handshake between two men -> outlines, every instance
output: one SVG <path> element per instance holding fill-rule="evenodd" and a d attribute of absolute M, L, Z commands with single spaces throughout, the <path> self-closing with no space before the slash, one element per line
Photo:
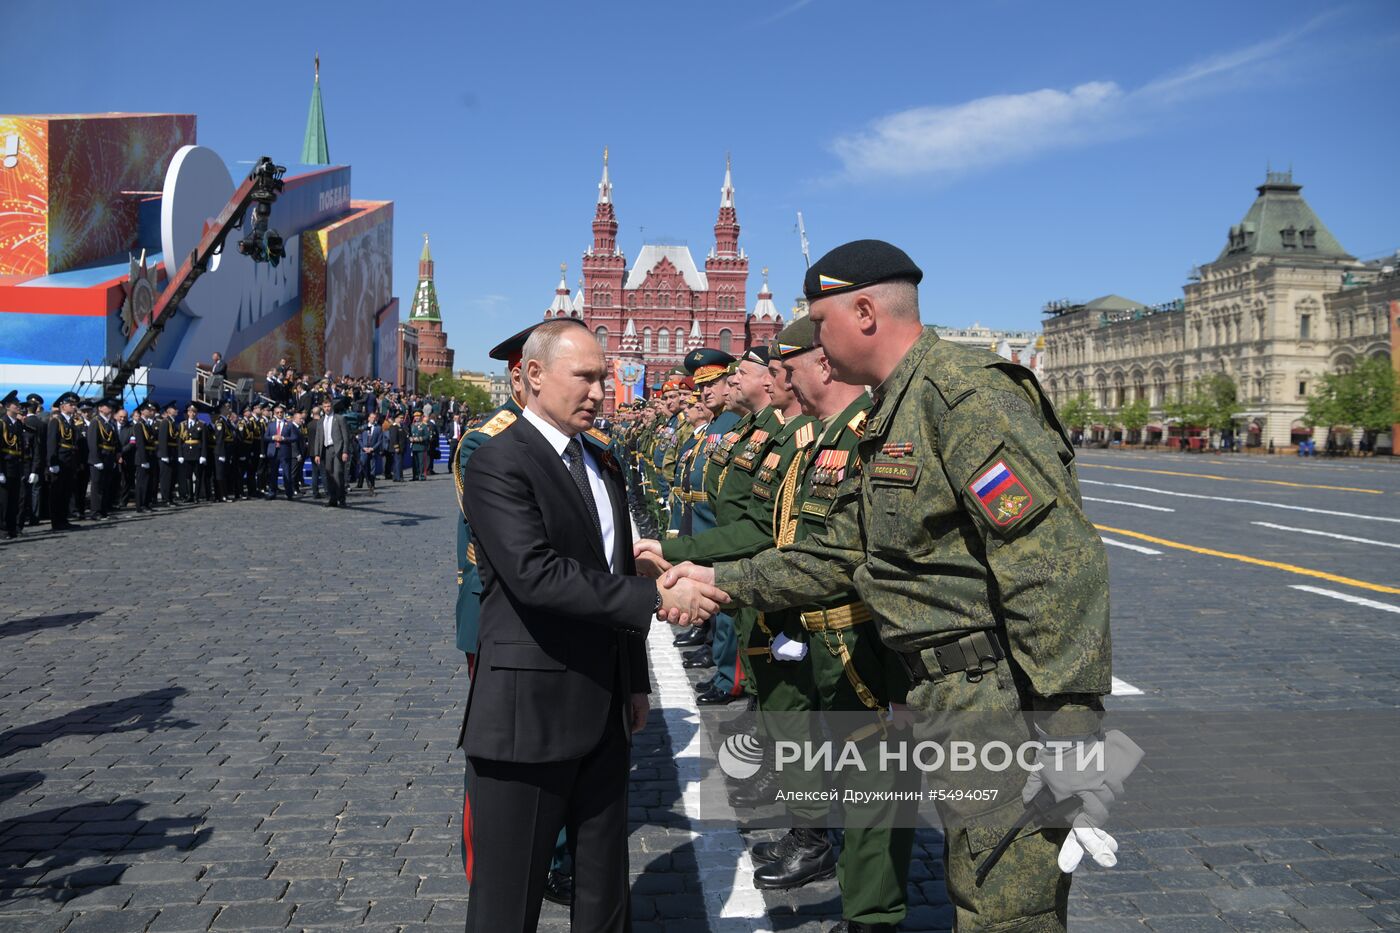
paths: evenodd
<path fill-rule="evenodd" d="M 656 615 L 657 620 L 684 626 L 700 624 L 718 613 L 730 600 L 729 595 L 715 587 L 713 569 L 687 562 L 674 565 L 664 559 L 660 542 L 654 539 L 639 539 L 634 546 L 634 556 L 638 573 L 657 580 L 661 603 Z"/>

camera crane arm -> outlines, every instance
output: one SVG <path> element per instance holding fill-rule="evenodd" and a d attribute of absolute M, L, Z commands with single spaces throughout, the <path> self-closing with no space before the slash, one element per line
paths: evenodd
<path fill-rule="evenodd" d="M 253 207 L 254 221 L 252 230 L 237 244 L 239 252 L 250 257 L 255 262 L 270 262 L 274 267 L 286 255 L 282 237 L 267 227 L 271 206 L 283 189 L 284 166 L 276 165 L 265 155 L 258 162 L 215 219 L 206 229 L 197 247 L 192 250 L 156 301 L 144 330 L 129 352 L 116 363 L 104 383 L 104 396 L 118 395 L 134 373 L 198 278 L 207 271 L 210 258 L 221 253 L 226 239 L 231 231 L 242 227 L 248 208 Z"/>

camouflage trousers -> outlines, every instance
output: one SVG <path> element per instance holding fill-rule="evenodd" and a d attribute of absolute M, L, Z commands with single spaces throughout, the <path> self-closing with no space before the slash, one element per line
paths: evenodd
<path fill-rule="evenodd" d="M 958 931 L 1016 931 L 1020 933 L 1058 933 L 1065 930 L 1071 876 L 1060 871 L 1056 858 L 1068 831 L 1030 825 L 1016 837 L 980 888 L 975 881 L 976 868 L 1024 811 L 1021 794 L 1025 774 L 1013 768 L 999 773 L 977 772 L 955 775 L 936 771 L 926 776 L 929 791 L 975 787 L 996 790 L 993 803 L 936 804 L 944 826 L 945 887 L 955 911 Z M 1026 737 L 1021 698 L 1005 660 L 975 679 L 962 672 L 917 685 L 909 690 L 908 703 L 916 718 L 916 740 L 946 742 L 953 739 L 978 740 L 978 732 L 1004 739 L 1011 729 Z"/>

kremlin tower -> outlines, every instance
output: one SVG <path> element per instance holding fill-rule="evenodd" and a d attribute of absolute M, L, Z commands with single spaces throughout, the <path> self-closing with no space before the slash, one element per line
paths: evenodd
<path fill-rule="evenodd" d="M 443 329 L 434 281 L 433 262 L 428 243 L 428 235 L 424 233 L 424 245 L 419 264 L 419 277 L 412 304 L 408 323 L 416 329 L 418 337 L 418 368 L 426 374 L 453 370 L 454 351 L 447 347 L 447 334 Z"/>

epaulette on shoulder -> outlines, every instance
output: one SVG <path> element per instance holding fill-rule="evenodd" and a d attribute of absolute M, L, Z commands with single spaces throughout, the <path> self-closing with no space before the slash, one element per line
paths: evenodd
<path fill-rule="evenodd" d="M 495 436 L 507 428 L 517 420 L 517 415 L 507 410 L 502 410 L 476 430 L 488 436 Z"/>
<path fill-rule="evenodd" d="M 586 433 L 595 440 L 606 446 L 612 445 L 612 438 L 605 432 L 595 427 L 587 429 Z"/>
<path fill-rule="evenodd" d="M 863 409 L 855 414 L 847 423 L 847 427 L 858 437 L 863 437 L 864 427 L 868 414 L 868 409 Z"/>

